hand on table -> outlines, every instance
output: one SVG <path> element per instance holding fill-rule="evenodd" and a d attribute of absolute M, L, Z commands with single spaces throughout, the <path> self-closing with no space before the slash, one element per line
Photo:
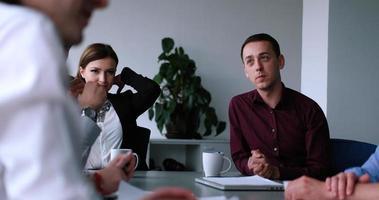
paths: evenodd
<path fill-rule="evenodd" d="M 287 186 L 285 190 L 285 200 L 329 200 L 336 199 L 336 196 L 331 192 L 327 190 L 324 183 L 318 180 L 309 177 L 303 176 L 293 181 L 290 181 Z"/>
<path fill-rule="evenodd" d="M 100 177 L 100 183 L 96 182 L 96 186 L 100 189 L 101 194 L 104 195 L 110 194 L 117 191 L 121 180 L 127 181 L 132 177 L 134 173 L 134 165 L 132 165 L 135 161 L 133 163 L 133 157 L 135 157 L 131 154 L 120 154 L 114 159 L 104 168 L 96 172 Z M 127 170 L 125 170 L 125 166 L 127 166 L 127 165 L 132 167 L 133 169 L 129 171 L 129 166 Z"/>
<path fill-rule="evenodd" d="M 332 192 L 335 196 L 342 200 L 349 196 L 353 194 L 355 186 L 357 182 L 364 183 L 368 183 L 370 179 L 369 175 L 367 174 L 364 175 L 360 177 L 358 177 L 353 173 L 346 173 L 342 172 L 332 177 L 328 177 L 325 182 L 326 187 L 328 191 Z"/>
<path fill-rule="evenodd" d="M 280 175 L 279 170 L 279 168 L 268 163 L 263 153 L 261 153 L 259 149 L 255 150 L 252 150 L 251 153 L 252 154 L 248 161 L 248 166 L 249 170 L 253 172 L 256 175 L 271 179 L 279 179 Z"/>

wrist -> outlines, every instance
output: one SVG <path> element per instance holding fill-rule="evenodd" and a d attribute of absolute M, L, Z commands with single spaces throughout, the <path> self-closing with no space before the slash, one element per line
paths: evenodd
<path fill-rule="evenodd" d="M 97 121 L 97 112 L 96 110 L 91 108 L 92 107 L 86 107 L 82 109 L 82 116 L 86 116 L 88 117 L 95 122 Z"/>
<path fill-rule="evenodd" d="M 104 195 L 105 192 L 104 191 L 102 187 L 103 178 L 101 176 L 98 172 L 95 172 L 93 175 L 94 184 L 95 184 L 96 191 L 102 195 Z"/>
<path fill-rule="evenodd" d="M 131 83 L 130 82 L 135 76 L 136 73 L 134 71 L 127 67 L 124 67 L 121 72 L 120 80 L 125 84 Z"/>

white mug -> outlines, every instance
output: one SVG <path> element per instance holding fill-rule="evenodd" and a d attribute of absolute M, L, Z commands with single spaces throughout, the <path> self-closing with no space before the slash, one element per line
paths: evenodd
<path fill-rule="evenodd" d="M 225 156 L 223 152 L 203 152 L 202 156 L 203 166 L 204 173 L 206 177 L 213 176 L 219 176 L 224 173 L 225 173 L 230 170 L 231 166 L 231 160 Z M 228 165 L 227 169 L 223 170 L 222 171 L 223 167 L 224 160 L 227 160 L 229 163 L 229 167 Z"/>
<path fill-rule="evenodd" d="M 111 160 L 113 160 L 116 156 L 117 158 L 117 155 L 123 154 L 127 154 L 131 153 L 134 154 L 132 155 L 136 157 L 136 163 L 134 169 L 136 169 L 138 165 L 139 161 L 138 155 L 136 153 L 132 153 L 132 151 L 131 149 L 111 149 L 110 161 Z"/>

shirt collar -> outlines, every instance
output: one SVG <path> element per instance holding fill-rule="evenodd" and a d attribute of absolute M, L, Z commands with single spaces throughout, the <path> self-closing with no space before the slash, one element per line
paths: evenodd
<path fill-rule="evenodd" d="M 282 88 L 283 86 L 282 95 L 281 99 L 276 107 L 276 109 L 277 109 L 284 106 L 288 104 L 290 96 L 289 98 L 289 95 L 288 90 L 285 86 L 283 82 L 282 83 Z M 253 103 L 256 104 L 265 104 L 265 103 L 260 95 L 256 89 L 251 92 L 251 98 Z"/>
<path fill-rule="evenodd" d="M 109 111 L 111 106 L 112 106 L 111 102 L 108 100 L 106 100 L 104 104 L 100 109 L 97 114 L 98 115 L 97 117 L 97 121 L 100 122 L 104 122 L 105 117 L 106 113 L 107 112 Z"/>

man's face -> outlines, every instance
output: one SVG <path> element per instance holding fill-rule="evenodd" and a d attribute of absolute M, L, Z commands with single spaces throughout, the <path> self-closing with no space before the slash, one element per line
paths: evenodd
<path fill-rule="evenodd" d="M 280 71 L 284 65 L 284 58 L 281 54 L 278 58 L 272 48 L 272 45 L 267 41 L 257 41 L 255 42 L 251 42 L 246 45 L 243 50 L 243 56 L 244 70 L 246 75 L 249 79 L 256 87 L 259 90 L 269 91 L 274 85 L 281 82 Z"/>
<path fill-rule="evenodd" d="M 52 19 L 56 26 L 65 45 L 71 45 L 78 44 L 82 39 L 82 34 L 83 30 L 87 25 L 89 21 L 93 11 L 97 8 L 105 7 L 108 0 L 22 0 L 22 4 L 39 10 L 47 15 Z"/>

